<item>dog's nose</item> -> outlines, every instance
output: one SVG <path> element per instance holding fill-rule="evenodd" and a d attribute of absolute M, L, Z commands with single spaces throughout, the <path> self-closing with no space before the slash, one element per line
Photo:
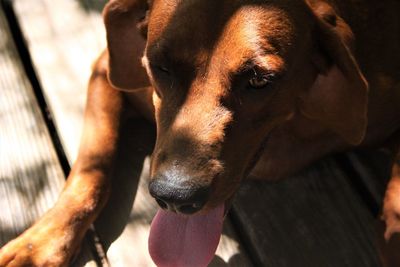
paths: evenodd
<path fill-rule="evenodd" d="M 209 187 L 191 187 L 178 185 L 161 179 L 155 179 L 149 183 L 149 190 L 150 194 L 154 197 L 161 208 L 166 209 L 180 213 L 187 214 L 192 214 L 202 209 L 206 202 L 209 194 Z"/>

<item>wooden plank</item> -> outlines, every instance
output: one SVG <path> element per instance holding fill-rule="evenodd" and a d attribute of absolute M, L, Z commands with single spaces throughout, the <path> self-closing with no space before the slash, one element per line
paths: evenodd
<path fill-rule="evenodd" d="M 28 41 L 31 54 L 43 85 L 46 96 L 56 119 L 56 122 L 69 158 L 72 163 L 76 156 L 82 125 L 82 114 L 84 107 L 87 81 L 90 73 L 90 66 L 97 55 L 105 45 L 105 39 L 103 25 L 100 12 L 101 8 L 98 1 L 46 0 L 14 0 L 15 8 L 18 14 L 25 35 Z M 149 229 L 149 225 L 157 209 L 154 201 L 148 194 L 145 182 L 148 171 L 148 159 L 143 163 L 149 152 L 151 140 L 147 140 L 149 144 L 143 148 L 146 134 L 140 133 L 147 128 L 136 127 L 132 129 L 125 127 L 127 132 L 133 136 L 141 134 L 144 138 L 127 152 L 113 179 L 113 192 L 109 204 L 96 224 L 97 231 L 105 246 L 110 264 L 114 266 L 154 266 L 147 252 L 147 240 Z M 229 263 L 229 266 L 252 266 L 233 229 L 227 219 L 224 232 L 212 266 L 224 266 Z M 133 182 L 138 175 L 142 177 L 138 192 L 135 196 L 136 186 Z"/>
<path fill-rule="evenodd" d="M 19 234 L 29 226 L 55 202 L 64 183 L 64 177 L 51 140 L 29 81 L 25 73 L 14 44 L 2 9 L 0 8 L 0 89 L 1 93 L 0 102 L 0 217 L 0 247 Z M 97 266 L 92 258 L 86 242 L 82 253 L 77 262 L 78 266 Z"/>
<path fill-rule="evenodd" d="M 368 148 L 354 152 L 350 152 L 345 155 L 345 159 L 350 164 L 352 169 L 356 175 L 355 184 L 367 203 L 372 209 L 374 213 L 380 212 L 383 204 L 383 197 L 386 189 L 386 185 L 391 175 L 391 166 L 390 153 L 384 149 L 374 149 Z"/>
<path fill-rule="evenodd" d="M 300 174 L 277 183 L 271 184 L 256 182 L 249 182 L 244 185 L 239 192 L 233 207 L 235 216 L 243 228 L 242 234 L 250 244 L 257 244 L 251 248 L 260 266 L 297 266 L 301 267 L 338 266 L 369 266 L 374 267 L 383 266 L 380 261 L 375 226 L 376 220 L 372 213 L 349 182 L 352 177 L 344 171 L 342 166 L 330 159 L 319 163 Z"/>
<path fill-rule="evenodd" d="M 54 2 L 49 0 L 19 0 L 14 2 L 16 10 L 20 17 L 20 22 L 28 42 L 30 51 L 46 96 L 56 120 L 67 155 L 71 163 L 76 157 L 83 120 L 82 115 L 86 98 L 86 87 L 91 71 L 91 65 L 101 50 L 105 48 L 105 36 L 100 15 L 92 13 L 83 9 L 80 2 L 67 0 Z"/>

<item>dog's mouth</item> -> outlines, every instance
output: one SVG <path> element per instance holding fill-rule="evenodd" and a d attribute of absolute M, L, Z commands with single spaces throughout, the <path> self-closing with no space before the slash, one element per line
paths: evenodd
<path fill-rule="evenodd" d="M 222 231 L 224 219 L 232 203 L 233 195 L 221 203 L 210 203 L 199 211 L 190 215 L 163 209 L 159 210 L 153 220 L 151 226 L 149 240 L 149 252 L 155 264 L 160 267 L 167 266 L 207 266 L 213 258 L 219 242 Z"/>
<path fill-rule="evenodd" d="M 226 203 L 215 205 L 211 203 L 194 214 L 188 214 L 175 210 L 159 209 L 152 222 L 151 226 L 148 246 L 150 254 L 155 264 L 160 267 L 177 266 L 175 267 L 186 266 L 207 266 L 212 259 L 217 248 L 222 231 L 223 222 L 230 205 Z"/>
<path fill-rule="evenodd" d="M 155 264 L 160 267 L 174 266 L 178 267 L 183 266 L 207 266 L 214 256 L 215 251 L 218 245 L 222 229 L 225 211 L 225 205 L 223 204 L 205 213 L 201 213 L 187 216 L 166 211 L 160 209 L 157 213 L 152 222 L 149 239 L 149 252 Z"/>
<path fill-rule="evenodd" d="M 213 258 L 219 242 L 222 231 L 223 221 L 231 206 L 233 198 L 232 194 L 224 203 L 203 212 L 199 212 L 189 216 L 173 212 L 160 209 L 154 218 L 151 225 L 149 240 L 149 252 L 155 264 L 160 267 L 175 266 L 173 267 L 194 266 L 202 267 L 209 264 Z M 269 139 L 269 134 L 262 143 L 254 158 L 245 172 L 246 176 L 256 162 L 256 160 L 264 149 Z"/>
<path fill-rule="evenodd" d="M 157 213 L 152 222 L 151 226 L 148 247 L 149 245 L 149 252 L 155 264 L 160 267 L 174 266 L 179 267 L 194 266 L 198 267 L 207 266 L 214 256 L 222 233 L 223 223 L 226 216 L 232 204 L 233 199 L 233 195 L 223 203 L 215 207 L 209 207 L 201 211 L 191 215 L 183 214 L 161 209 Z"/>

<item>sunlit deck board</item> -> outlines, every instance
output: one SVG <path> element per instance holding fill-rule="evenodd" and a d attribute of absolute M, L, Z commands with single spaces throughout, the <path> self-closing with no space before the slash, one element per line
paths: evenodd
<path fill-rule="evenodd" d="M 31 54 L 53 114 L 70 162 L 73 162 L 76 156 L 82 125 L 82 115 L 84 107 L 87 80 L 90 74 L 90 66 L 98 54 L 105 46 L 105 36 L 100 13 L 101 7 L 97 1 L 47 0 L 14 0 L 15 7 L 26 38 L 28 42 Z M 111 265 L 116 266 L 153 266 L 147 251 L 147 239 L 150 222 L 157 209 L 154 202 L 149 195 L 143 178 L 135 199 L 135 191 L 134 178 L 141 175 L 145 178 L 148 167 L 148 160 L 143 167 L 144 154 L 133 147 L 129 154 L 133 157 L 134 162 L 128 167 L 121 167 L 119 173 L 115 174 L 111 199 L 111 203 L 96 224 L 96 228 L 107 250 L 107 255 Z M 227 219 L 224 233 L 214 261 L 210 266 L 225 266 L 229 261 L 229 266 L 250 266 L 251 264 L 239 243 L 233 229 Z M 131 155 L 133 151 L 137 151 L 137 155 Z M 145 152 L 150 153 L 148 146 Z"/>
<path fill-rule="evenodd" d="M 7 24 L 3 11 L 0 6 L 0 90 L 1 94 L 0 101 L 0 211 L 0 247 L 20 233 L 29 226 L 55 202 L 64 183 L 64 177 L 51 140 L 29 81 L 25 73 Z M 80 266 L 97 266 L 91 259 L 91 255 L 85 243 L 81 256 L 76 263 Z"/>

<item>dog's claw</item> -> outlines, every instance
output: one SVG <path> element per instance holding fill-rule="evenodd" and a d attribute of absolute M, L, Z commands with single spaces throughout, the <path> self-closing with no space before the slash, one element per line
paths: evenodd
<path fill-rule="evenodd" d="M 386 242 L 390 242 L 389 241 L 394 234 L 399 233 L 400 235 L 400 213 L 398 213 L 394 211 L 386 211 L 382 218 L 385 221 L 386 225 L 386 229 L 384 235 Z"/>

